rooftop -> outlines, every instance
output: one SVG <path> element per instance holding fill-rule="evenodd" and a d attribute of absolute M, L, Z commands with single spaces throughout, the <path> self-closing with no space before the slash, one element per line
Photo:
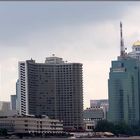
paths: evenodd
<path fill-rule="evenodd" d="M 140 46 L 140 41 L 139 40 L 135 42 L 134 42 L 133 46 Z"/>

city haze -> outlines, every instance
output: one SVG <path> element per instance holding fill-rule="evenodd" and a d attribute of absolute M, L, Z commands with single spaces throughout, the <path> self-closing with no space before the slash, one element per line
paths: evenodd
<path fill-rule="evenodd" d="M 140 4 L 139 2 L 63 2 L 41 2 L 1 2 L 0 9 L 0 50 L 0 99 L 5 101 L 10 100 L 10 95 L 15 93 L 16 81 L 18 77 L 18 61 L 26 60 L 32 58 L 39 62 L 44 62 L 45 58 L 54 54 L 59 57 L 62 57 L 66 61 L 83 63 L 83 72 L 84 94 L 84 106 L 88 108 L 90 99 L 103 99 L 108 98 L 108 81 L 109 69 L 111 65 L 111 61 L 116 59 L 120 52 L 119 48 L 120 44 L 119 31 L 119 22 L 122 21 L 123 25 L 124 42 L 129 51 L 132 45 L 136 40 L 140 40 L 140 32 L 139 28 L 140 22 L 139 18 L 140 14 L 139 10 Z"/>

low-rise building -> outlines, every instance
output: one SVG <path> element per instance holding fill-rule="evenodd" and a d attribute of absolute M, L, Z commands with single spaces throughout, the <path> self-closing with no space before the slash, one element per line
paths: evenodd
<path fill-rule="evenodd" d="M 94 131 L 95 126 L 96 122 L 93 120 L 84 120 L 84 125 L 85 131 L 89 131 L 90 132 Z"/>
<path fill-rule="evenodd" d="M 56 132 L 60 131 L 59 132 L 63 131 L 63 122 L 55 119 L 50 119 L 46 116 L 40 116 L 42 117 L 38 116 L 40 117 L 33 116 L 29 115 L 31 116 L 18 116 L 0 117 L 0 128 L 4 128 L 7 129 L 8 133 L 12 133 L 16 134 L 21 133 L 43 133 L 52 132 Z"/>
<path fill-rule="evenodd" d="M 84 121 L 84 127 L 86 131 L 93 131 L 93 129 L 94 129 L 96 125 L 99 120 L 103 120 L 104 118 L 104 112 L 103 108 L 97 107 L 93 107 L 85 109 L 83 113 Z"/>
<path fill-rule="evenodd" d="M 94 107 L 92 108 L 97 107 L 99 107 L 103 109 L 104 113 L 104 119 L 107 119 L 107 114 L 109 106 L 109 104 L 108 99 L 100 99 L 98 100 L 90 100 L 90 107 Z"/>

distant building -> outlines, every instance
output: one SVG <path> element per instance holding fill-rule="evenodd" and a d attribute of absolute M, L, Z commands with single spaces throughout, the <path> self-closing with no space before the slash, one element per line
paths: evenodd
<path fill-rule="evenodd" d="M 1 101 L 1 109 L 0 110 L 6 111 L 10 110 L 10 102 L 6 101 Z"/>
<path fill-rule="evenodd" d="M 48 133 L 52 132 L 56 132 L 58 133 L 63 131 L 63 122 L 58 120 L 52 119 L 48 119 L 50 118 L 43 116 L 45 117 L 38 117 L 38 118 L 34 116 L 14 116 L 10 117 L 0 117 L 0 129 L 3 128 L 7 129 L 8 133 L 15 133 L 13 134 L 22 133 L 32 133 L 32 134 L 36 133 L 40 133 L 44 134 L 48 132 Z"/>
<path fill-rule="evenodd" d="M 104 113 L 102 108 L 98 107 L 92 107 L 94 108 L 90 107 L 92 108 L 88 108 L 84 110 L 83 115 L 84 119 L 87 120 L 96 120 L 94 121 L 102 120 L 104 117 Z"/>
<path fill-rule="evenodd" d="M 0 102 L 0 109 L 1 111 L 2 107 L 3 102 L 1 100 Z"/>
<path fill-rule="evenodd" d="M 104 119 L 107 119 L 107 114 L 109 106 L 108 99 L 101 99 L 99 100 L 90 100 L 90 107 L 99 107 L 103 109 L 104 113 Z"/>
<path fill-rule="evenodd" d="M 66 129 L 75 130 L 82 129 L 83 125 L 83 92 L 82 69 L 82 64 L 80 63 L 72 63 L 64 62 L 62 58 L 58 58 L 58 57 L 53 56 L 51 57 L 47 57 L 45 63 L 36 63 L 35 60 L 28 60 L 23 62 L 19 62 L 19 95 L 20 95 L 18 99 L 20 104 L 20 114 L 22 115 L 26 114 L 41 115 L 47 115 L 49 118 L 63 120 L 64 126 Z"/>
<path fill-rule="evenodd" d="M 18 115 L 19 113 L 21 108 L 20 107 L 21 98 L 20 93 L 20 87 L 19 80 L 17 80 L 16 85 L 16 110 L 18 111 Z"/>
<path fill-rule="evenodd" d="M 132 48 L 132 52 L 129 52 L 128 55 L 130 57 L 140 60 L 140 41 L 136 41 L 133 45 Z"/>
<path fill-rule="evenodd" d="M 11 110 L 10 106 L 10 102 L 2 101 L 1 102 L 0 115 L 1 116 L 12 116 L 17 114 L 17 111 L 15 110 Z"/>
<path fill-rule="evenodd" d="M 10 104 L 11 106 L 11 110 L 16 110 L 16 104 L 17 96 L 15 95 L 11 95 L 11 100 Z"/>
<path fill-rule="evenodd" d="M 108 99 L 100 99 L 98 100 L 90 100 L 90 107 L 100 107 L 106 105 L 108 105 Z"/>
<path fill-rule="evenodd" d="M 104 112 L 103 108 L 97 107 L 93 107 L 85 109 L 83 113 L 84 121 L 85 130 L 88 131 L 93 131 L 93 127 L 94 129 L 96 125 L 99 120 L 103 120 L 104 118 Z"/>
<path fill-rule="evenodd" d="M 84 120 L 84 130 L 89 132 L 93 132 L 95 128 L 97 122 L 94 120 Z"/>

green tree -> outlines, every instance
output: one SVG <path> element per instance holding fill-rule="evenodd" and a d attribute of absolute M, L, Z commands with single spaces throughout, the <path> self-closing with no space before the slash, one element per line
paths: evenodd
<path fill-rule="evenodd" d="M 110 122 L 109 122 L 106 120 L 100 120 L 102 121 L 98 121 L 97 126 L 96 124 L 95 131 L 99 132 L 97 131 L 104 132 L 108 132 L 106 131 L 110 132 L 114 132 L 114 124 Z"/>
<path fill-rule="evenodd" d="M 124 122 L 120 122 L 115 125 L 115 129 L 114 133 L 117 134 L 123 134 L 128 135 L 132 135 L 133 132 L 132 127 L 131 127 Z"/>
<path fill-rule="evenodd" d="M 3 128 L 1 128 L 0 131 L 0 136 L 7 136 L 7 129 Z"/>
<path fill-rule="evenodd" d="M 140 127 L 133 127 L 128 125 L 124 122 L 121 122 L 114 124 L 105 120 L 101 120 L 103 121 L 99 121 L 96 126 L 95 130 L 98 131 L 106 132 L 104 131 L 109 132 L 110 132 L 116 135 L 122 134 L 125 135 L 136 135 L 140 134 Z"/>

